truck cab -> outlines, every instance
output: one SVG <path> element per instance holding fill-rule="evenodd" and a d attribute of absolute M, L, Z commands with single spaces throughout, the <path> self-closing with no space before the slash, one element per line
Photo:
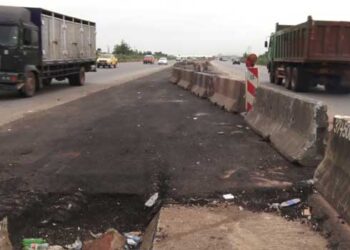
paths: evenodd
<path fill-rule="evenodd" d="M 40 62 L 39 51 L 39 31 L 37 26 L 30 22 L 30 12 L 23 8 L 1 7 L 0 10 L 0 89 L 11 90 L 15 89 L 20 91 L 25 96 L 31 96 L 35 93 L 35 89 L 39 87 L 38 74 L 36 67 Z"/>

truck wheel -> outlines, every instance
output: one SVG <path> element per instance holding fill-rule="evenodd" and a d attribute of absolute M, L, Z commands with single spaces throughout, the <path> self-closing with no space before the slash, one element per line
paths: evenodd
<path fill-rule="evenodd" d="M 275 81 L 275 73 L 272 71 L 270 71 L 269 75 L 270 83 L 274 83 Z"/>
<path fill-rule="evenodd" d="M 306 76 L 306 73 L 301 69 L 297 67 L 295 67 L 292 69 L 291 88 L 292 90 L 296 92 L 301 92 L 306 91 L 308 84 Z"/>
<path fill-rule="evenodd" d="M 278 72 L 278 68 L 276 68 L 275 73 L 275 82 L 274 83 L 278 85 L 281 85 L 283 81 L 283 78 L 277 77 L 279 76 Z"/>
<path fill-rule="evenodd" d="M 42 82 L 44 86 L 50 86 L 52 81 L 52 78 L 45 78 L 47 79 L 43 79 Z"/>
<path fill-rule="evenodd" d="M 83 67 L 81 67 L 79 73 L 71 76 L 70 78 L 69 76 L 69 84 L 72 86 L 83 86 L 85 83 L 85 68 Z"/>
<path fill-rule="evenodd" d="M 336 84 L 331 83 L 327 83 L 326 85 L 325 83 L 325 88 L 326 92 L 330 93 L 334 93 L 338 92 L 338 88 L 339 90 L 338 86 L 334 85 Z"/>
<path fill-rule="evenodd" d="M 36 75 L 32 72 L 28 72 L 26 76 L 26 81 L 25 79 L 24 85 L 20 91 L 20 94 L 24 97 L 30 97 L 34 96 L 34 95 L 36 91 L 37 81 Z"/>
<path fill-rule="evenodd" d="M 286 67 L 285 72 L 285 76 L 284 87 L 287 89 L 291 89 L 292 73 L 292 67 Z"/>
<path fill-rule="evenodd" d="M 336 77 L 330 77 L 329 76 L 328 81 L 325 85 L 325 88 L 327 92 L 332 93 L 338 93 L 342 92 L 342 89 L 340 85 L 340 80 Z"/>

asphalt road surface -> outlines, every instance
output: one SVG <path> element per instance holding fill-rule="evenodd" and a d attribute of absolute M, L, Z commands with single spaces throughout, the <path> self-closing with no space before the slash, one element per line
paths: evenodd
<path fill-rule="evenodd" d="M 325 92 L 322 87 L 312 89 L 306 93 L 299 93 L 300 95 L 309 97 L 324 102 L 328 107 L 328 112 L 330 119 L 335 115 L 350 115 L 350 94 L 332 94 Z M 213 61 L 212 63 L 215 67 L 221 71 L 226 73 L 235 78 L 240 79 L 244 79 L 245 73 L 245 64 L 238 65 L 234 65 L 229 61 L 222 62 L 220 61 Z M 260 84 L 267 84 L 286 91 L 282 86 L 273 85 L 269 82 L 269 78 L 268 73 L 266 67 L 259 67 L 260 79 Z"/>
<path fill-rule="evenodd" d="M 0 178 L 2 182 L 18 180 L 18 188 L 55 192 L 67 191 L 82 188 L 91 192 L 140 194 L 152 192 L 153 184 L 160 180 L 164 181 L 170 179 L 170 192 L 175 195 L 185 195 L 220 192 L 228 189 L 258 186 L 282 186 L 294 180 L 311 177 L 312 169 L 295 168 L 286 161 L 265 142 L 247 128 L 242 117 L 224 112 L 205 100 L 200 99 L 167 82 L 171 71 L 167 71 L 99 92 L 66 104 L 41 112 L 33 114 L 2 127 L 0 131 L 0 167 L 1 173 Z M 228 171 L 235 172 L 224 182 L 221 177 Z"/>
<path fill-rule="evenodd" d="M 206 199 L 212 197 L 222 199 L 222 194 L 229 192 L 235 194 L 235 201 L 252 209 L 268 209 L 268 203 L 279 202 L 305 194 L 294 189 L 289 191 L 293 183 L 312 178 L 314 169 L 295 166 L 284 159 L 266 142 L 249 129 L 241 116 L 226 112 L 206 100 L 197 97 L 175 85 L 169 83 L 170 69 L 158 73 L 100 91 L 59 106 L 32 114 L 0 127 L 0 217 L 8 215 L 12 226 L 10 233 L 17 245 L 23 237 L 44 237 L 53 242 L 66 244 L 74 241 L 78 234 L 89 235 L 89 231 L 98 232 L 114 227 L 121 231 L 145 229 L 134 225 L 146 225 L 146 215 L 151 214 L 142 204 L 155 192 L 160 192 L 160 200 Z M 82 189 L 86 195 L 99 195 L 89 199 L 79 213 L 69 217 L 68 221 L 60 222 L 58 231 L 56 224 L 43 224 L 42 222 L 53 216 L 62 215 L 57 210 L 56 202 L 73 199 L 74 208 L 80 206 L 76 199 L 68 197 L 77 191 Z M 135 195 L 140 198 L 113 196 L 105 197 L 106 194 L 113 195 Z M 37 198 L 40 194 L 49 196 L 38 202 Z M 59 198 L 58 194 L 66 194 L 68 198 Z M 27 207 L 34 207 L 31 213 Z M 19 218 L 15 214 L 25 214 Z M 67 209 L 68 203 L 62 207 Z"/>
<path fill-rule="evenodd" d="M 109 88 L 123 83 L 146 75 L 161 70 L 168 66 L 148 65 L 144 65 L 140 62 L 135 62 L 131 63 L 120 63 L 118 68 L 114 69 L 100 69 L 96 72 L 88 72 L 85 86 L 81 87 L 75 87 L 69 86 L 68 81 L 59 82 L 55 81 L 51 86 L 45 88 L 36 94 L 36 96 L 32 98 L 20 98 L 17 92 L 0 92 L 0 125 L 2 125 L 22 117 L 28 114 L 63 104 L 90 94 L 94 92 Z M 168 67 L 173 63 L 171 61 Z"/>

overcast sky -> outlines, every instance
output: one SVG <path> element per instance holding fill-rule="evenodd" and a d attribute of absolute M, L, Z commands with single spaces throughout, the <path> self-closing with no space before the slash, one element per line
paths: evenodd
<path fill-rule="evenodd" d="M 97 23 L 97 46 L 105 51 L 108 46 L 112 49 L 114 45 L 123 39 L 134 48 L 141 50 L 161 51 L 176 55 L 215 55 L 219 53 L 240 55 L 247 50 L 260 54 L 265 51 L 263 45 L 264 41 L 274 29 L 276 21 L 283 24 L 297 24 L 306 21 L 308 15 L 312 15 L 314 19 L 329 20 L 339 20 L 350 21 L 350 3 L 346 0 L 298 0 L 284 1 L 262 0 L 237 1 L 231 0 L 108 0 L 0 0 L 0 5 L 9 5 L 33 7 L 40 7 L 64 14 L 89 20 Z"/>

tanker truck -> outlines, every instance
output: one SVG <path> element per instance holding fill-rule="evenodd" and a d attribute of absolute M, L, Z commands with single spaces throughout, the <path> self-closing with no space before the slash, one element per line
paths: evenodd
<path fill-rule="evenodd" d="M 310 15 L 306 22 L 296 25 L 281 25 L 277 23 L 275 32 L 271 34 L 269 42 L 265 40 L 265 45 L 268 49 L 268 62 L 267 66 L 270 78 L 270 82 L 280 85 L 284 85 L 287 89 L 291 89 L 295 91 L 305 91 L 312 87 L 319 85 L 324 85 L 326 90 L 330 92 L 349 92 L 350 88 L 350 22 L 336 21 L 314 21 Z"/>
<path fill-rule="evenodd" d="M 15 7 L 7 6 L 0 6 L 0 89 L 18 91 L 23 97 L 31 97 L 44 86 L 50 84 L 53 79 L 60 80 L 68 79 L 70 85 L 81 86 L 85 84 L 85 73 L 91 71 L 95 71 L 96 55 L 96 25 L 92 22 L 69 16 L 38 8 Z"/>

